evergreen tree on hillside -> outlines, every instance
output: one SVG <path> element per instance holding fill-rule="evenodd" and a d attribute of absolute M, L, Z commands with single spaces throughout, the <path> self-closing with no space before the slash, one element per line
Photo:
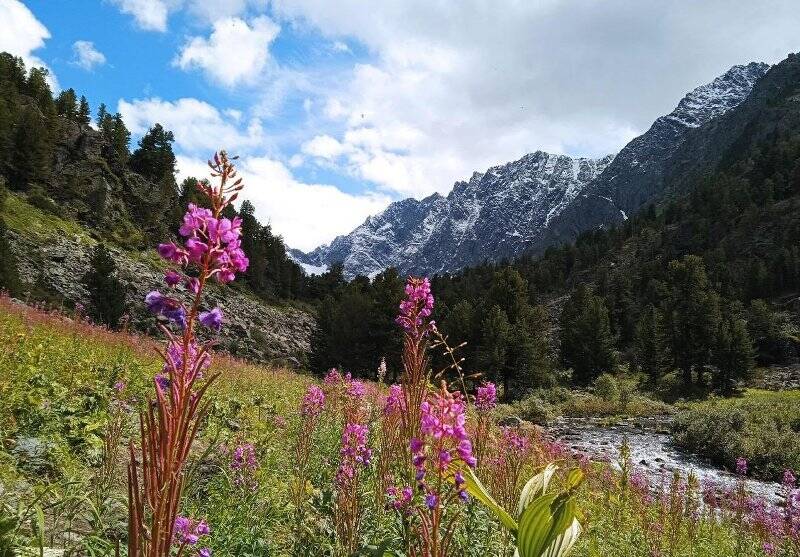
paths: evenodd
<path fill-rule="evenodd" d="M 125 166 L 130 156 L 129 146 L 131 135 L 124 122 L 120 113 L 116 113 L 110 120 L 110 134 L 109 138 L 115 157 L 114 161 L 120 166 Z"/>
<path fill-rule="evenodd" d="M 525 306 L 518 316 L 516 323 L 512 326 L 510 336 L 511 341 L 508 348 L 509 360 L 507 368 L 511 372 L 509 393 L 521 394 L 530 389 L 540 387 L 551 387 L 555 382 L 549 344 L 547 338 L 550 325 L 547 309 L 542 306 Z"/>
<path fill-rule="evenodd" d="M 9 161 L 11 185 L 16 189 L 28 189 L 31 184 L 45 182 L 49 177 L 51 168 L 52 152 L 47 124 L 41 113 L 35 106 L 30 105 L 24 108 L 15 127 L 12 155 Z"/>
<path fill-rule="evenodd" d="M 495 304 L 490 308 L 482 322 L 482 336 L 480 341 L 478 366 L 483 372 L 486 378 L 498 383 L 502 383 L 504 387 L 504 397 L 508 398 L 510 394 L 508 389 L 511 376 L 510 370 L 507 369 L 508 361 L 508 353 L 512 330 L 506 312 Z"/>
<path fill-rule="evenodd" d="M 130 157 L 129 165 L 131 169 L 154 183 L 158 184 L 165 180 L 171 182 L 171 186 L 176 192 L 177 188 L 174 178 L 176 170 L 176 159 L 172 147 L 174 140 L 174 134 L 170 131 L 164 129 L 158 122 L 142 137 L 137 148 Z"/>
<path fill-rule="evenodd" d="M 91 114 L 89 104 L 85 96 L 81 95 L 77 115 L 77 122 L 82 126 L 88 126 L 91 121 Z"/>
<path fill-rule="evenodd" d="M 713 362 L 717 368 L 714 378 L 715 385 L 723 395 L 730 396 L 733 392 L 737 381 L 745 379 L 749 376 L 754 364 L 753 346 L 747 330 L 747 326 L 745 321 L 734 316 L 728 316 L 720 322 L 715 342 Z"/>
<path fill-rule="evenodd" d="M 608 311 L 602 298 L 595 295 L 586 285 L 581 284 L 573 292 L 564 307 L 560 318 L 561 333 L 560 344 L 561 360 L 564 366 L 573 370 L 573 380 L 580 384 L 589 384 L 600 374 L 613 371 L 615 365 L 614 342 L 610 326 Z"/>
<path fill-rule="evenodd" d="M 666 341 L 662 314 L 654 305 L 650 304 L 642 311 L 636 326 L 634 340 L 634 357 L 637 370 L 647 375 L 654 384 L 659 379 L 664 371 L 666 362 Z"/>
<path fill-rule="evenodd" d="M 105 103 L 101 103 L 98 107 L 96 121 L 98 129 L 106 133 L 106 129 L 110 131 L 110 115 L 107 110 Z"/>
<path fill-rule="evenodd" d="M 93 251 L 89 271 L 83 276 L 83 283 L 89 292 L 91 300 L 91 314 L 96 321 L 107 325 L 112 328 L 118 327 L 121 318 L 126 311 L 125 292 L 125 286 L 117 276 L 117 267 L 112 257 L 103 244 L 98 244 Z"/>
<path fill-rule="evenodd" d="M 6 226 L 4 220 L 0 217 L 0 290 L 5 290 L 12 296 L 18 293 L 20 284 L 15 257 L 8 240 Z M 0 199 L 0 208 L 3 202 Z"/>
<path fill-rule="evenodd" d="M 77 121 L 78 110 L 77 97 L 74 89 L 70 88 L 61 92 L 56 99 L 56 109 L 58 114 L 65 117 L 70 120 Z"/>
<path fill-rule="evenodd" d="M 698 384 L 702 383 L 702 370 L 709 363 L 720 321 L 719 297 L 709 283 L 703 261 L 700 257 L 691 255 L 678 260 L 671 261 L 668 266 L 669 294 L 666 302 L 665 321 L 668 343 L 675 367 L 682 370 L 685 388 L 692 386 L 692 370 L 696 371 Z"/>

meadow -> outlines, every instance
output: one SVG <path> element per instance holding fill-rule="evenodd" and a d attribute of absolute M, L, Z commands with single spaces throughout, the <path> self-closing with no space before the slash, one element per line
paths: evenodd
<path fill-rule="evenodd" d="M 31 548 L 30 555 L 39 554 L 38 546 L 63 549 L 65 555 L 113 555 L 117 541 L 127 537 L 125 470 L 127 440 L 137 432 L 136 410 L 148 397 L 153 377 L 161 368 L 152 339 L 93 326 L 80 318 L 22 306 L 4 298 L 0 300 L 0 405 L 0 489 L 5 525 L 1 547 Z M 309 433 L 302 412 L 303 396 L 315 379 L 285 370 L 260 367 L 215 354 L 214 365 L 223 374 L 210 393 L 211 409 L 191 454 L 183 513 L 204 519 L 211 528 L 205 544 L 217 555 L 348 555 L 337 533 L 336 472 L 339 465 L 343 407 L 326 406 L 308 438 L 308 460 L 301 475 L 298 465 L 298 440 Z M 587 476 L 576 497 L 584 529 L 572 555 L 654 556 L 798 555 L 797 532 L 783 519 L 789 508 L 767 511 L 732 485 L 713 489 L 685 476 L 648 477 L 631 467 L 591 462 L 546 439 L 535 426 L 503 430 L 492 423 L 482 437 L 486 444 L 477 472 L 498 501 L 514 503 L 526 479 L 550 462 L 558 463 L 557 483 L 571 467 L 580 467 Z M 379 472 L 386 433 L 381 426 L 387 387 L 367 382 L 363 402 L 369 409 L 369 444 L 374 456 L 359 478 L 357 493 L 361 506 L 355 553 L 362 555 L 404 555 L 403 514 L 381 490 Z M 452 555 L 511 555 L 510 539 L 496 518 L 475 500 L 465 503 L 453 540 Z M 471 407 L 470 428 L 477 426 L 477 412 Z M 114 388 L 120 381 L 126 383 L 122 393 Z"/>
<path fill-rule="evenodd" d="M 375 369 L 375 381 L 356 380 L 345 370 L 330 369 L 322 379 L 239 361 L 213 351 L 214 337 L 226 323 L 222 307 L 206 308 L 202 292 L 211 280 L 227 285 L 249 266 L 240 242 L 242 219 L 222 216 L 242 188 L 231 159 L 222 151 L 208 163 L 220 186 L 197 183 L 206 205 L 190 204 L 179 229 L 180 239 L 159 244 L 157 253 L 170 264 L 162 289 L 149 292 L 143 302 L 156 319 L 164 341 L 94 326 L 77 309 L 69 316 L 0 296 L 0 555 L 124 555 L 128 557 L 241 556 L 389 556 L 426 557 L 512 555 L 522 557 L 605 556 L 796 556 L 800 550 L 800 495 L 793 471 L 784 471 L 778 506 L 747 493 L 748 461 L 739 454 L 736 461 L 738 478 L 725 485 L 704 484 L 690 471 L 663 471 L 651 476 L 633 466 L 626 440 L 615 462 L 597 462 L 573 452 L 527 420 L 501 427 L 496 385 L 463 375 L 460 359 L 433 322 L 434 297 L 429 279 L 409 276 L 395 322 L 403 331 L 402 370 Z M 594 397 L 567 406 L 573 414 L 627 408 L 646 413 L 659 408 L 608 377 L 596 384 Z M 431 369 L 432 353 L 441 352 L 450 363 L 440 370 Z M 399 384 L 386 385 L 385 378 L 398 376 Z"/>

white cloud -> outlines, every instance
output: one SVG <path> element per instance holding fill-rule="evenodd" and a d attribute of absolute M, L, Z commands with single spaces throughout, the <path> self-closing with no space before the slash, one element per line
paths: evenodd
<path fill-rule="evenodd" d="M 218 149 L 225 149 L 235 154 L 250 150 L 256 147 L 264 147 L 267 142 L 261 123 L 258 119 L 252 119 L 247 122 L 241 122 L 242 118 L 240 113 L 223 113 L 208 103 L 192 98 L 182 98 L 172 102 L 154 98 L 129 101 L 122 99 L 118 102 L 118 108 L 131 132 L 135 135 L 143 135 L 155 122 L 174 132 L 176 151 L 206 157 Z"/>
<path fill-rule="evenodd" d="M 230 17 L 214 22 L 212 34 L 207 38 L 199 37 L 191 37 L 181 49 L 172 64 L 185 70 L 196 68 L 203 71 L 214 80 L 228 87 L 232 87 L 239 83 L 251 83 L 259 79 L 269 60 L 269 46 L 281 29 L 268 16 L 259 16 L 248 23 L 240 18 Z"/>
<path fill-rule="evenodd" d="M 348 53 L 352 52 L 350 48 L 345 42 L 341 41 L 334 41 L 332 44 L 332 49 L 337 52 Z"/>
<path fill-rule="evenodd" d="M 348 150 L 348 146 L 340 142 L 336 139 L 328 135 L 319 135 L 302 145 L 302 149 L 303 153 L 316 157 L 331 160 L 338 158 Z"/>
<path fill-rule="evenodd" d="M 283 163 L 267 157 L 251 157 L 242 160 L 239 169 L 245 185 L 241 198 L 250 200 L 256 208 L 256 215 L 261 222 L 271 224 L 275 233 L 282 235 L 289 246 L 305 250 L 310 250 L 338 235 L 347 233 L 365 220 L 367 216 L 382 211 L 391 200 L 386 196 L 373 194 L 354 195 L 343 192 L 334 186 L 319 184 L 309 184 L 298 181 Z M 201 178 L 208 176 L 208 167 L 203 160 L 178 155 L 179 180 L 189 175 Z"/>
<path fill-rule="evenodd" d="M 167 31 L 167 23 L 169 12 L 180 5 L 180 0 L 111 0 L 122 12 L 133 16 L 136 23 L 141 29 L 145 30 L 163 32 Z"/>
<path fill-rule="evenodd" d="M 34 15 L 24 4 L 17 0 L 0 0 L 0 19 L 3 23 L 3 30 L 0 34 L 0 51 L 4 51 L 22 58 L 28 68 L 36 66 L 46 68 L 49 72 L 49 84 L 54 91 L 59 88 L 55 75 L 40 58 L 32 53 L 45 46 L 45 40 L 51 38 L 50 32 Z"/>
<path fill-rule="evenodd" d="M 106 63 L 106 58 L 104 54 L 96 49 L 92 41 L 78 40 L 73 45 L 74 56 L 73 63 L 78 66 L 90 72 L 94 67 L 102 65 Z"/>
<path fill-rule="evenodd" d="M 319 117 L 331 120 L 325 132 L 341 145 L 338 163 L 350 175 L 370 180 L 391 191 L 419 197 L 435 190 L 447 192 L 455 180 L 538 149 L 597 157 L 620 149 L 633 135 L 643 132 L 657 116 L 669 112 L 687 91 L 714 78 L 733 65 L 754 60 L 777 61 L 796 48 L 800 16 L 795 0 L 768 0 L 758 4 L 748 0 L 666 3 L 656 0 L 577 3 L 573 1 L 504 2 L 502 6 L 478 0 L 433 3 L 426 0 L 384 0 L 364 9 L 361 0 L 276 0 L 272 3 L 277 20 L 317 29 L 332 42 L 358 41 L 372 53 L 368 63 L 355 64 L 349 77 L 342 77 L 315 101 Z"/>

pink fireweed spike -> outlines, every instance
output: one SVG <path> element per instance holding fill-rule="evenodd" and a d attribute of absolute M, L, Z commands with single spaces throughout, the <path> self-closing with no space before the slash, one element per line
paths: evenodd
<path fill-rule="evenodd" d="M 190 204 L 180 228 L 180 235 L 185 239 L 182 243 L 166 242 L 158 246 L 159 256 L 183 269 L 169 269 L 164 276 L 165 284 L 173 289 L 170 297 L 154 290 L 146 295 L 145 302 L 148 309 L 177 327 L 160 326 L 167 338 L 167 344 L 161 355 L 164 361 L 164 368 L 154 379 L 155 398 L 140 417 L 141 446 L 139 452 L 131 442 L 128 475 L 129 522 L 128 557 L 170 557 L 174 543 L 179 545 L 178 554 L 208 532 L 205 522 L 195 523 L 179 516 L 181 493 L 183 489 L 185 463 L 201 422 L 208 411 L 208 403 L 203 403 L 203 395 L 217 376 L 206 374 L 211 362 L 210 343 L 199 344 L 195 334 L 196 322 L 217 332 L 222 327 L 223 315 L 219 308 L 201 312 L 202 293 L 211 278 L 225 284 L 247 269 L 248 261 L 240 244 L 241 220 L 221 218 L 222 211 L 235 199 L 242 187 L 233 164 L 224 152 L 220 152 L 209 165 L 218 184 L 199 183 L 198 187 L 210 208 Z M 254 454 L 241 452 L 242 466 L 250 467 Z M 198 555 L 210 555 L 210 549 L 199 549 Z M 185 293 L 177 286 L 182 282 L 186 285 Z"/>

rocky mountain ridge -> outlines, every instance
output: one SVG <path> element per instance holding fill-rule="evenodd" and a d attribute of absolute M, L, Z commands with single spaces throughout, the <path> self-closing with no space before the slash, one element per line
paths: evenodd
<path fill-rule="evenodd" d="M 617 154 L 597 159 L 575 158 L 536 151 L 513 162 L 473 174 L 469 181 L 457 182 L 446 198 L 436 193 L 422 200 L 407 199 L 393 203 L 383 213 L 371 217 L 349 234 L 341 236 L 307 254 L 294 250 L 291 255 L 302 264 L 319 268 L 342 262 L 346 276 L 364 275 L 371 276 L 389 266 L 397 267 L 401 272 L 430 274 L 455 271 L 470 265 L 543 252 L 549 246 L 574 240 L 580 233 L 597 227 L 613 225 L 659 197 L 664 191 L 670 161 L 692 132 L 721 117 L 748 97 L 754 85 L 769 69 L 769 64 L 755 63 L 735 66 L 711 82 L 688 93 L 671 113 L 657 119 L 648 131 L 633 140 Z"/>
<path fill-rule="evenodd" d="M 225 316 L 225 324 L 217 340 L 220 348 L 234 355 L 261 362 L 283 361 L 296 363 L 309 352 L 314 319 L 311 314 L 294 308 L 269 306 L 246 291 L 235 286 L 221 287 L 211 284 L 204 302 L 210 307 L 217 305 L 222 308 Z M 85 237 L 59 234 L 43 238 L 35 234 L 9 230 L 9 239 L 16 258 L 20 279 L 29 284 L 42 284 L 65 299 L 89 306 L 89 295 L 82 283 L 81 278 L 89 267 L 93 243 Z M 116 263 L 119 277 L 126 287 L 126 299 L 129 310 L 129 325 L 135 329 L 156 334 L 156 319 L 144 309 L 143 299 L 149 291 L 163 288 L 163 272 L 152 262 L 107 244 L 109 251 Z"/>

